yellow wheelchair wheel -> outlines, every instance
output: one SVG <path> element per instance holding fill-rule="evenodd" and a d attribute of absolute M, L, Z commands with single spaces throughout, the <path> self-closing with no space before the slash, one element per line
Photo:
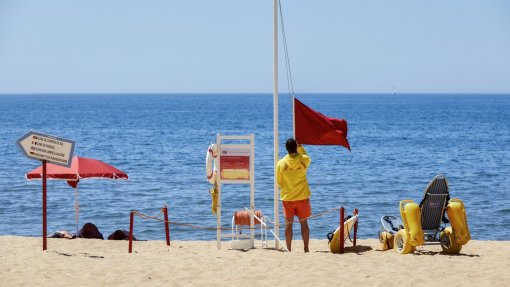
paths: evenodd
<path fill-rule="evenodd" d="M 445 253 L 450 254 L 457 254 L 461 251 L 462 247 L 462 245 L 456 244 L 454 236 L 453 231 L 451 227 L 446 227 L 440 234 L 440 240 L 442 249 Z"/>
<path fill-rule="evenodd" d="M 412 253 L 414 250 L 413 246 L 412 246 L 407 238 L 407 235 L 405 229 L 401 229 L 395 234 L 394 241 L 394 248 L 397 253 L 401 254 L 405 254 Z"/>

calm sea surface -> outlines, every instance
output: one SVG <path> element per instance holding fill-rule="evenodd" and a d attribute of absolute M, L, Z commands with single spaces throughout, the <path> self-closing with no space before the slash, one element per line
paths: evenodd
<path fill-rule="evenodd" d="M 0 95 L 0 235 L 41 236 L 41 181 L 26 181 L 24 174 L 41 164 L 25 157 L 16 145 L 16 140 L 29 131 L 37 131 L 76 141 L 75 155 L 97 158 L 113 165 L 129 174 L 129 181 L 84 180 L 79 185 L 80 223 L 93 222 L 106 237 L 116 229 L 129 229 L 129 211 L 133 209 L 149 215 L 158 215 L 162 206 L 168 204 L 171 221 L 214 227 L 215 217 L 210 210 L 209 184 L 205 177 L 205 156 L 208 145 L 216 140 L 217 133 L 229 135 L 255 134 L 256 208 L 273 219 L 273 108 L 271 95 L 5 95 Z M 421 200 L 425 186 L 436 174 L 443 174 L 449 179 L 451 196 L 463 199 L 467 210 L 470 229 L 473 239 L 510 240 L 510 96 L 467 95 L 297 95 L 305 104 L 329 116 L 347 118 L 352 154 L 342 147 L 310 146 L 306 149 L 313 160 L 308 175 L 312 191 L 312 208 L 314 214 L 343 205 L 350 212 L 357 207 L 360 212 L 360 234 L 362 238 L 376 237 L 382 214 L 398 215 L 398 204 L 401 199 Z M 74 232 L 74 190 L 63 181 L 48 181 L 48 231 L 67 230 Z M 229 227 L 233 211 L 249 206 L 249 185 L 228 185 L 222 190 L 224 226 Z M 310 221 L 311 237 L 322 239 L 339 225 L 336 211 Z M 171 225 L 172 240 L 215 240 L 215 231 Z M 292 133 L 289 96 L 280 95 L 280 156 L 284 155 L 284 142 Z M 136 218 L 135 235 L 142 239 L 164 239 L 163 223 Z M 300 234 L 297 225 L 294 233 Z"/>

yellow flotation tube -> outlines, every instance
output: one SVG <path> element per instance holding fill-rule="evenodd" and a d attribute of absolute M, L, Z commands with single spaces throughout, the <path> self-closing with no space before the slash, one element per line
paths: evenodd
<path fill-rule="evenodd" d="M 394 235 L 387 231 L 383 229 L 380 229 L 378 237 L 379 237 L 379 246 L 382 251 L 385 251 L 389 249 L 393 249 L 394 243 Z"/>
<path fill-rule="evenodd" d="M 413 247 L 419 246 L 424 244 L 424 235 L 421 224 L 421 212 L 419 206 L 411 200 L 404 200 L 400 202 L 400 211 L 402 219 L 404 224 L 406 235 L 406 239 Z"/>
<path fill-rule="evenodd" d="M 467 221 L 466 211 L 463 204 L 462 200 L 453 197 L 450 201 L 446 209 L 453 233 L 453 236 L 456 244 L 461 245 L 465 245 L 471 239 Z"/>

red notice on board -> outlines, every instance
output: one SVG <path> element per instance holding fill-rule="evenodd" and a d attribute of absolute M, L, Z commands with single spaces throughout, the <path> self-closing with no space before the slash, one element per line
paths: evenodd
<path fill-rule="evenodd" d="M 221 150 L 220 161 L 220 175 L 222 180 L 250 180 L 250 154 L 251 154 L 249 149 L 229 148 L 225 148 Z"/>

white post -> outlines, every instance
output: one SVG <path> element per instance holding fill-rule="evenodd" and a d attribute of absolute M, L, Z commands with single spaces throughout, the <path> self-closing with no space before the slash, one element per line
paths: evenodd
<path fill-rule="evenodd" d="M 221 240 L 222 236 L 221 231 L 221 189 L 220 160 L 219 160 L 221 153 L 221 137 L 219 132 L 217 135 L 217 155 L 218 155 L 215 160 L 215 165 L 217 168 L 216 182 L 217 184 L 217 210 L 216 214 L 217 218 L 217 249 L 220 250 L 221 248 Z"/>
<path fill-rule="evenodd" d="M 293 122 L 292 120 L 293 132 L 293 138 L 296 139 L 295 124 L 295 98 L 293 93 L 292 98 L 292 118 Z"/>
<path fill-rule="evenodd" d="M 274 46 L 274 75 L 273 102 L 274 118 L 273 116 L 274 126 L 274 212 L 275 228 L 274 230 L 277 236 L 276 237 L 279 237 L 279 196 L 277 180 L 276 175 L 276 168 L 279 157 L 278 147 L 279 143 L 278 136 L 278 34 L 277 30 L 278 26 L 278 0 L 274 0 L 274 32 L 273 36 Z M 275 248 L 279 250 L 279 241 L 275 238 Z"/>

